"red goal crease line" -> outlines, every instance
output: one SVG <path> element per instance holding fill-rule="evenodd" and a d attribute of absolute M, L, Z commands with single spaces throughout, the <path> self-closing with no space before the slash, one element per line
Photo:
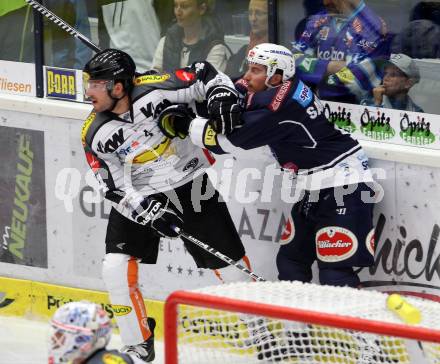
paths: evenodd
<path fill-rule="evenodd" d="M 353 317 L 307 310 L 253 302 L 185 291 L 176 291 L 169 295 L 165 303 L 164 312 L 165 334 L 165 363 L 177 363 L 177 339 L 178 305 L 182 304 L 234 312 L 257 315 L 262 315 L 276 319 L 289 320 L 322 325 L 345 329 L 397 337 L 421 341 L 440 343 L 440 330 L 384 322 Z"/>

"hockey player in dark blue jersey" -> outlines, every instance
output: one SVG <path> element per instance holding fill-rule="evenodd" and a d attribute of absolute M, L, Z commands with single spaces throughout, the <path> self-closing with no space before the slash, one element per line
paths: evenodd
<path fill-rule="evenodd" d="M 299 39 L 292 44 L 299 76 L 310 86 L 316 86 L 315 90 L 322 99 L 356 103 L 375 87 L 380 84 L 380 68 L 376 67 L 376 60 L 389 58 L 389 38 L 387 28 L 383 19 L 377 15 L 361 0 L 326 0 L 324 3 L 326 10 L 312 16 L 308 20 L 305 28 Z"/>
<path fill-rule="evenodd" d="M 334 128 L 325 116 L 320 101 L 296 75 L 293 55 L 286 47 L 268 43 L 255 46 L 248 55 L 249 68 L 243 79 L 235 85 L 245 96 L 246 109 L 242 116 L 243 125 L 228 134 L 216 133 L 206 118 L 195 118 L 189 127 L 189 132 L 192 142 L 217 154 L 233 153 L 236 148 L 249 149 L 269 145 L 281 168 L 293 177 L 304 191 L 302 199 L 293 206 L 292 213 L 295 234 L 291 242 L 281 246 L 276 259 L 280 280 L 297 280 L 307 282 L 312 279 L 311 267 L 314 261 L 318 261 L 320 283 L 324 284 L 357 287 L 360 282 L 352 267 L 373 265 L 374 250 L 374 230 L 372 221 L 373 199 L 374 194 L 370 187 L 374 182 L 368 166 L 368 160 L 359 143 L 350 136 Z M 224 109 L 228 109 L 230 105 L 224 104 Z"/>

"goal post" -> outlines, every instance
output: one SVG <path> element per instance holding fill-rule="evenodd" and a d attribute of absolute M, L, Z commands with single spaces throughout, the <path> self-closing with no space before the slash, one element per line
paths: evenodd
<path fill-rule="evenodd" d="M 404 298 L 421 312 L 422 322 L 418 325 L 403 324 L 401 319 L 387 308 L 386 302 L 388 295 L 380 292 L 339 287 L 322 286 L 297 282 L 246 282 L 208 287 L 192 291 L 175 291 L 167 299 L 165 305 L 165 359 L 167 364 L 188 363 L 220 363 L 225 364 L 278 362 L 301 363 L 412 363 L 410 339 L 422 350 L 427 363 L 440 363 L 440 303 L 410 297 Z"/>

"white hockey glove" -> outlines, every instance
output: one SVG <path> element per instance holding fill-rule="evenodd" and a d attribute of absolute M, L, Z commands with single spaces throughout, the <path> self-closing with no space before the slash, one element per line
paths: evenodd
<path fill-rule="evenodd" d="M 176 238 L 180 234 L 177 232 L 183 228 L 183 217 L 181 213 L 171 202 L 165 195 L 160 194 L 149 197 L 146 197 L 132 213 L 132 218 L 138 223 L 144 225 L 149 224 L 162 237 Z"/>
<path fill-rule="evenodd" d="M 242 126 L 241 114 L 243 110 L 241 104 L 238 92 L 234 89 L 227 86 L 216 86 L 207 91 L 207 107 L 211 125 L 216 132 L 222 134 L 230 134 L 234 129 Z"/>

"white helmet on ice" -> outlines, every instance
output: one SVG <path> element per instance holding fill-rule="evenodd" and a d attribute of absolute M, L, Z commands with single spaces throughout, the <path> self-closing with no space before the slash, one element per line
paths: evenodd
<path fill-rule="evenodd" d="M 267 70 L 266 73 L 267 77 L 265 82 L 266 86 L 271 87 L 268 83 L 269 79 L 278 71 L 282 71 L 282 78 L 283 82 L 294 76 L 295 72 L 295 61 L 292 53 L 290 50 L 283 46 L 271 43 L 263 43 L 258 45 L 257 45 L 250 50 L 247 57 L 247 62 L 251 64 L 259 64 L 265 66 Z"/>
<path fill-rule="evenodd" d="M 52 328 L 50 340 L 49 359 L 49 363 L 64 363 L 72 361 L 79 358 L 85 359 L 98 349 L 105 348 L 111 337 L 111 323 L 109 317 L 100 305 L 86 301 L 70 302 L 58 308 L 50 321 Z"/>

